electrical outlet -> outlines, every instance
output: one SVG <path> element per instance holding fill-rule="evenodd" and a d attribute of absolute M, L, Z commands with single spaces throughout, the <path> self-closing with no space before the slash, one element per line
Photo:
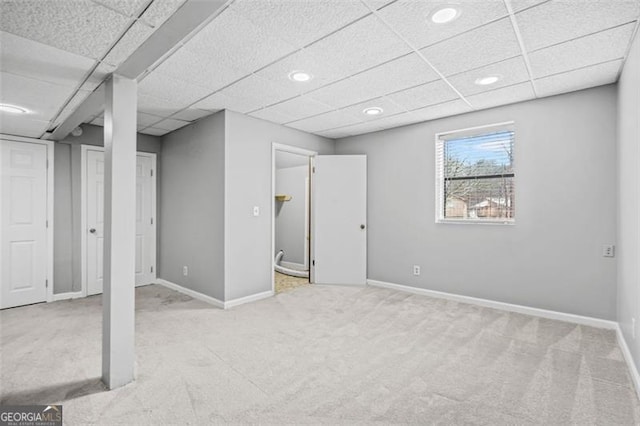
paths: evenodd
<path fill-rule="evenodd" d="M 187 266 L 183 266 L 183 276 L 186 276 L 184 277 L 188 276 L 188 268 Z"/>
<path fill-rule="evenodd" d="M 602 250 L 602 256 L 605 257 L 614 257 L 615 255 L 615 246 L 613 245 L 603 245 Z"/>
<path fill-rule="evenodd" d="M 632 338 L 635 339 L 636 337 L 636 319 L 634 318 L 632 318 Z"/>
<path fill-rule="evenodd" d="M 413 275 L 415 276 L 419 276 L 421 272 L 421 270 L 420 266 L 416 265 L 413 265 Z"/>

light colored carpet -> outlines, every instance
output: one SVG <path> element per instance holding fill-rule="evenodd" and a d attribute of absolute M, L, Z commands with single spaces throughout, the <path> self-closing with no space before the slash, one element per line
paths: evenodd
<path fill-rule="evenodd" d="M 137 289 L 136 343 L 137 382 L 109 393 L 100 386 L 100 296 L 0 311 L 1 341 L 0 404 L 63 403 L 65 424 L 188 424 L 227 423 L 296 424 L 578 424 L 638 424 L 640 408 L 613 332 L 382 289 L 308 285 L 258 302 L 223 311 L 156 285 Z"/>
<path fill-rule="evenodd" d="M 275 294 L 280 293 L 285 291 L 289 291 L 301 286 L 310 284 L 308 278 L 304 278 L 291 276 L 283 274 L 278 272 L 274 272 L 275 280 Z"/>

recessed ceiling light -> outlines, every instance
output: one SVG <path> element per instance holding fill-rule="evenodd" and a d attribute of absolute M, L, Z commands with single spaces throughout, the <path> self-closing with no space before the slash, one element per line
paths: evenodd
<path fill-rule="evenodd" d="M 29 111 L 27 109 L 13 105 L 5 104 L 0 104 L 0 111 L 10 113 L 17 114 L 21 114 L 26 113 Z"/>
<path fill-rule="evenodd" d="M 441 24 L 451 22 L 459 16 L 459 12 L 456 8 L 452 7 L 443 7 L 435 12 L 431 15 L 431 19 L 434 23 Z"/>
<path fill-rule="evenodd" d="M 501 76 L 497 75 L 489 75 L 491 76 L 482 77 L 475 80 L 475 84 L 480 85 L 490 85 L 495 83 L 500 80 Z"/>
<path fill-rule="evenodd" d="M 381 114 L 383 111 L 383 109 L 378 107 L 370 107 L 363 110 L 363 112 L 364 114 L 372 116 Z"/>
<path fill-rule="evenodd" d="M 310 81 L 313 77 L 312 75 L 303 71 L 293 71 L 288 74 L 289 79 L 295 82 L 306 82 Z"/>

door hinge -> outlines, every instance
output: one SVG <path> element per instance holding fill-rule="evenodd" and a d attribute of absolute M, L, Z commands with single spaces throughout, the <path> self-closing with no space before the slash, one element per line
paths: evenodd
<path fill-rule="evenodd" d="M 315 266 L 315 260 L 312 260 L 312 266 Z"/>
<path fill-rule="evenodd" d="M 154 269 L 152 265 L 150 268 L 150 272 L 153 273 L 153 269 Z"/>
<path fill-rule="evenodd" d="M 46 220 L 46 228 L 50 227 L 49 226 L 49 222 L 50 221 Z"/>
<path fill-rule="evenodd" d="M 150 171 L 150 176 L 153 177 L 153 174 L 154 172 L 152 168 Z"/>
<path fill-rule="evenodd" d="M 46 169 L 50 168 L 49 167 L 49 161 L 47 158 L 46 163 Z"/>
<path fill-rule="evenodd" d="M 151 225 L 153 225 L 154 222 L 152 217 L 150 220 Z"/>
<path fill-rule="evenodd" d="M 312 166 L 312 173 L 315 173 L 316 171 L 315 165 L 313 168 Z"/>
<path fill-rule="evenodd" d="M 48 279 L 46 279 L 45 282 L 45 287 L 48 288 Z"/>

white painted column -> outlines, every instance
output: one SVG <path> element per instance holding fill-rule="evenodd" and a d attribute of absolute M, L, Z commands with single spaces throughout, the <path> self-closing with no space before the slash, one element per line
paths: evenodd
<path fill-rule="evenodd" d="M 105 181 L 104 188 L 104 245 L 103 318 L 102 380 L 111 389 L 117 388 L 134 380 L 135 351 L 134 347 L 135 232 L 136 196 L 136 136 L 137 84 L 136 80 L 114 75 L 105 84 L 106 99 L 105 103 L 104 136 Z"/>

